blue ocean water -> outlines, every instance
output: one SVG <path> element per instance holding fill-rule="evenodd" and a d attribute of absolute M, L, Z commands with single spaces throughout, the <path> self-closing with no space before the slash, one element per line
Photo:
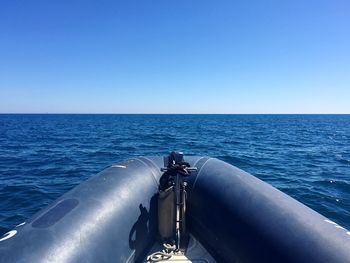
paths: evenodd
<path fill-rule="evenodd" d="M 57 115 L 1 114 L 0 122 L 0 235 L 20 223 L 70 189 L 115 162 L 135 156 L 144 155 L 166 155 L 172 150 L 180 150 L 189 155 L 206 155 L 219 158 L 249 172 L 276 187 L 341 225 L 350 229 L 350 115 Z"/>

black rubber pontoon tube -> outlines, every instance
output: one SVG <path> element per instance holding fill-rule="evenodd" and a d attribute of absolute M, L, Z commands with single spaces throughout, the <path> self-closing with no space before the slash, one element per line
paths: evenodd
<path fill-rule="evenodd" d="M 160 163 L 156 165 L 147 158 L 135 158 L 113 165 L 70 191 L 39 212 L 23 224 L 15 228 L 12 233 L 16 234 L 10 237 L 6 235 L 0 239 L 0 263 L 39 263 L 43 262 L 72 263 L 80 263 L 135 262 L 143 259 L 150 246 L 154 243 L 157 231 L 157 202 L 158 183 L 160 175 L 159 167 L 163 165 L 162 158 L 154 159 Z"/>
<path fill-rule="evenodd" d="M 197 237 L 216 257 L 224 262 L 239 262 L 248 263 L 265 262 L 332 263 L 350 263 L 350 233 L 330 220 L 273 187 L 268 184 L 237 168 L 216 159 L 209 159 L 203 166 L 196 177 L 190 177 L 191 181 L 188 202 L 188 213 L 191 230 Z"/>

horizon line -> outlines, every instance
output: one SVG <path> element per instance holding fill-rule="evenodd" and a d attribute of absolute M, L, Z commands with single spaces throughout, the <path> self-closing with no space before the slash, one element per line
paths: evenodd
<path fill-rule="evenodd" d="M 350 115 L 350 113 L 112 113 L 108 112 L 104 113 L 97 113 L 91 112 L 87 113 L 81 112 L 0 112 L 0 115 L 14 115 L 18 114 L 25 115 Z"/>

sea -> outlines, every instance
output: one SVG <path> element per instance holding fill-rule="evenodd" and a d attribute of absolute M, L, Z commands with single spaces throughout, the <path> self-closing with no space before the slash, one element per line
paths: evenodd
<path fill-rule="evenodd" d="M 350 115 L 163 115 L 41 114 L 0 114 L 0 236 L 31 216 L 67 191 L 114 163 L 132 157 L 146 155 L 166 155 L 172 150 L 182 151 L 186 155 L 212 156 L 218 158 L 242 169 L 265 181 L 346 228 L 350 230 Z"/>

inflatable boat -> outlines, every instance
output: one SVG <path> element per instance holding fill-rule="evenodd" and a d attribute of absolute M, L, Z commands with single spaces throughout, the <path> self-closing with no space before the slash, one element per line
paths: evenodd
<path fill-rule="evenodd" d="M 341 263 L 350 262 L 350 233 L 342 227 L 268 184 L 249 174 L 229 164 L 214 158 L 190 156 L 184 156 L 183 160 L 192 170 L 182 179 L 187 191 L 183 191 L 182 214 L 187 226 L 180 249 L 171 249 L 178 236 L 163 246 L 166 231 L 172 232 L 174 225 L 171 221 L 174 216 L 168 214 L 174 212 L 175 207 L 161 201 L 168 188 L 160 190 L 165 171 L 163 167 L 169 167 L 169 157 L 136 157 L 114 164 L 68 192 L 26 221 L 17 226 L 0 238 L 0 262 L 10 263 L 15 262 L 29 263 L 50 262 L 69 263 L 106 262 L 207 262 L 238 262 L 242 263 L 263 262 L 310 262 Z M 176 218 L 177 226 L 183 223 Z M 171 227 L 167 229 L 167 222 Z"/>

